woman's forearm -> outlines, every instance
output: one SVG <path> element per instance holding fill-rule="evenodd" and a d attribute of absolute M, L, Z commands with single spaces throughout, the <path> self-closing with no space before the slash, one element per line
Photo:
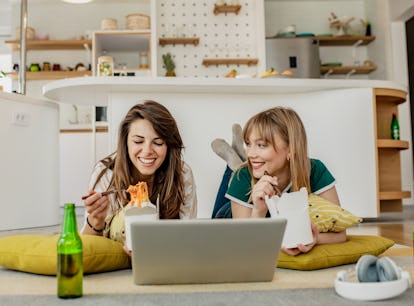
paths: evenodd
<path fill-rule="evenodd" d="M 318 235 L 317 244 L 329 244 L 345 242 L 346 240 L 346 231 L 336 233 L 336 232 L 319 233 Z"/>

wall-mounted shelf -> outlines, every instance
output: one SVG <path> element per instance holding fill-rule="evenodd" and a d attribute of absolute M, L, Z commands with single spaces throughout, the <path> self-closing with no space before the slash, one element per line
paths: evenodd
<path fill-rule="evenodd" d="M 226 5 L 228 4 L 221 5 L 217 5 L 217 3 L 214 7 L 214 14 L 217 15 L 221 13 L 227 14 L 228 13 L 235 13 L 236 15 L 240 12 L 241 8 L 241 5 Z"/>
<path fill-rule="evenodd" d="M 197 37 L 191 37 L 173 38 L 169 38 L 165 37 L 167 38 L 159 38 L 159 45 L 163 46 L 168 45 L 182 44 L 184 45 L 188 44 L 192 44 L 196 46 L 199 44 L 199 38 Z"/>
<path fill-rule="evenodd" d="M 89 76 L 93 75 L 91 71 L 43 71 L 33 72 L 27 71 L 26 74 L 26 79 L 29 80 L 53 80 L 69 78 L 88 76 Z M 12 73 L 7 73 L 13 80 L 17 80 L 18 78 L 18 73 L 16 72 L 10 72 Z"/>
<path fill-rule="evenodd" d="M 86 44 L 89 48 L 93 45 L 91 40 L 26 40 L 26 46 L 27 50 L 77 50 L 85 49 Z M 13 51 L 16 51 L 20 49 L 20 40 L 6 40 L 4 44 L 10 45 Z"/>
<path fill-rule="evenodd" d="M 385 139 L 377 139 L 377 147 L 381 149 L 397 149 L 404 150 L 409 148 L 409 144 L 408 141 L 399 140 Z"/>
<path fill-rule="evenodd" d="M 360 47 L 361 46 L 367 45 L 370 43 L 375 40 L 375 36 L 316 36 L 316 37 L 319 41 L 319 45 L 322 46 L 353 46 L 359 42 Z"/>
<path fill-rule="evenodd" d="M 202 64 L 208 67 L 210 65 L 249 65 L 247 66 L 257 65 L 259 59 L 255 58 L 218 58 L 216 59 L 203 59 Z"/>
<path fill-rule="evenodd" d="M 321 66 L 320 69 L 321 74 L 325 75 L 329 75 L 334 74 L 334 75 L 345 74 L 368 74 L 376 70 L 378 68 L 375 66 Z"/>
<path fill-rule="evenodd" d="M 384 192 L 379 192 L 379 200 L 384 200 L 382 201 L 389 200 L 400 200 L 406 198 L 410 198 L 411 196 L 411 192 L 407 191 L 388 191 Z M 391 211 L 393 211 L 392 209 Z"/>

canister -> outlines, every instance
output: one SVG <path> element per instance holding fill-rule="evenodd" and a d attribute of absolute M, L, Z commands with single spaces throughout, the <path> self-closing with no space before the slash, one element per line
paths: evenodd
<path fill-rule="evenodd" d="M 148 52 L 144 51 L 143 51 L 139 53 L 140 59 L 140 64 L 139 68 L 141 69 L 145 69 L 149 68 Z"/>
<path fill-rule="evenodd" d="M 113 74 L 113 68 L 114 62 L 113 57 L 105 55 L 99 57 L 98 60 L 97 75 L 100 76 L 112 76 Z"/>

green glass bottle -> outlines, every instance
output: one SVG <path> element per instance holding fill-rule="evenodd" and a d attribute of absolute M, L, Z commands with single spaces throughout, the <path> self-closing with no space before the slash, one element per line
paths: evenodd
<path fill-rule="evenodd" d="M 66 299 L 81 297 L 83 294 L 83 252 L 82 241 L 78 233 L 75 210 L 75 204 L 71 203 L 64 204 L 64 218 L 62 227 L 62 231 L 57 244 L 57 285 L 58 297 Z"/>
<path fill-rule="evenodd" d="M 394 112 L 392 116 L 391 129 L 391 139 L 398 140 L 400 139 L 400 129 L 399 124 L 396 113 Z"/>

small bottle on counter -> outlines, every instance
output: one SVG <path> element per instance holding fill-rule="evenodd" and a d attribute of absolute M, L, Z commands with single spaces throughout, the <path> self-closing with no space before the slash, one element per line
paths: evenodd
<path fill-rule="evenodd" d="M 66 203 L 64 206 L 64 216 L 61 235 L 60 236 L 57 245 L 57 294 L 59 298 L 68 299 L 81 297 L 83 294 L 83 250 L 82 241 L 78 233 L 75 210 L 75 204 L 71 203 Z"/>
<path fill-rule="evenodd" d="M 391 139 L 398 140 L 400 139 L 400 130 L 399 123 L 397 117 L 396 112 L 393 112 L 391 126 Z"/>

